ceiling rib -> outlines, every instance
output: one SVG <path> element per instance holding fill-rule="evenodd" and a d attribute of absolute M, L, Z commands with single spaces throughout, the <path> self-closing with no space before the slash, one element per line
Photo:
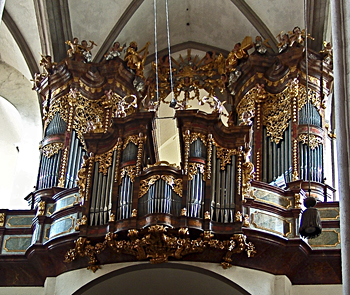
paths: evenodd
<path fill-rule="evenodd" d="M 329 6 L 329 0 L 323 1 L 308 0 L 307 3 L 307 12 L 308 20 L 307 18 L 308 28 L 308 33 L 316 40 L 310 41 L 309 39 L 308 46 L 309 48 L 318 51 L 322 49 L 323 39 L 324 38 L 323 34 L 327 20 L 327 9 Z"/>
<path fill-rule="evenodd" d="M 144 1 L 145 0 L 133 0 L 130 4 L 126 9 L 113 28 L 105 40 L 94 58 L 93 62 L 98 62 L 102 60 L 105 53 L 109 50 L 113 43 L 115 41 L 122 30 L 139 7 Z"/>
<path fill-rule="evenodd" d="M 31 51 L 27 43 L 19 29 L 14 21 L 5 8 L 3 12 L 2 20 L 3 20 L 17 44 L 22 53 L 30 72 L 33 77 L 34 73 L 38 73 L 39 69 L 37 64 Z"/>
<path fill-rule="evenodd" d="M 244 0 L 231 0 L 231 1 L 242 13 L 250 22 L 260 34 L 263 39 L 269 39 L 269 44 L 272 48 L 275 53 L 278 52 L 277 45 L 277 41 L 275 37 L 265 24 L 252 9 Z"/>
<path fill-rule="evenodd" d="M 36 14 L 36 18 L 37 22 L 41 48 L 43 56 L 44 55 L 52 55 L 53 49 L 52 50 L 52 45 L 50 41 L 51 37 L 50 36 L 50 32 L 45 1 L 39 0 L 38 1 L 34 1 L 34 9 Z"/>
<path fill-rule="evenodd" d="M 37 17 L 43 17 L 39 22 L 43 23 L 48 22 L 49 32 L 49 41 L 52 45 L 52 51 L 51 55 L 55 61 L 60 61 L 67 56 L 67 47 L 65 43 L 66 40 L 72 40 L 72 32 L 70 20 L 69 11 L 68 0 L 61 0 L 57 1 L 47 0 L 39 0 L 41 3 L 41 7 L 46 7 L 47 15 L 43 15 L 37 10 Z M 44 31 L 43 32 L 39 32 L 40 36 L 45 33 L 45 27 L 38 28 Z M 38 8 L 37 4 L 34 8 Z"/>

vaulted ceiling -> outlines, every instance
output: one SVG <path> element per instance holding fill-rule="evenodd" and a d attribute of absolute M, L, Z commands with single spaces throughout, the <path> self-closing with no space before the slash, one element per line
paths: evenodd
<path fill-rule="evenodd" d="M 116 39 L 123 44 L 135 40 L 140 47 L 148 41 L 152 42 L 149 48 L 150 56 L 155 52 L 155 14 L 157 22 L 157 43 L 158 51 L 167 52 L 166 0 L 156 0 L 156 14 L 154 0 L 83 0 L 79 1 L 69 0 L 6 0 L 0 32 L 1 39 L 0 46 L 0 57 L 2 61 L 17 69 L 25 76 L 29 78 L 39 70 L 40 53 L 53 55 L 55 61 L 59 61 L 65 57 L 68 48 L 64 41 L 77 37 L 81 39 L 92 40 L 99 46 L 93 49 L 94 61 L 100 61 Z M 246 36 L 253 36 L 260 35 L 268 40 L 275 51 L 277 43 L 275 36 L 282 31 L 290 31 L 296 26 L 304 27 L 304 0 L 218 0 L 214 1 L 192 0 L 168 0 L 169 30 L 171 49 L 172 54 L 188 48 L 197 49 L 202 51 L 213 50 L 226 53 L 231 50 L 236 42 L 240 42 Z M 308 23 L 308 31 L 317 39 L 309 45 L 320 51 L 324 39 L 330 38 L 329 17 L 329 0 L 307 0 L 306 16 Z"/>

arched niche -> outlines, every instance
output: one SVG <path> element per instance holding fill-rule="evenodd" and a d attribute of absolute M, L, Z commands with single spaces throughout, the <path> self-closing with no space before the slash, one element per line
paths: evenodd
<path fill-rule="evenodd" d="M 91 295 L 107 293 L 110 294 L 121 294 L 136 295 L 140 294 L 147 295 L 161 295 L 166 294 L 170 295 L 187 294 L 197 295 L 216 294 L 247 295 L 251 294 L 232 281 L 212 271 L 190 265 L 173 263 L 159 264 L 154 265 L 148 264 L 143 264 L 127 267 L 110 273 L 90 282 L 75 292 L 74 295 Z"/>

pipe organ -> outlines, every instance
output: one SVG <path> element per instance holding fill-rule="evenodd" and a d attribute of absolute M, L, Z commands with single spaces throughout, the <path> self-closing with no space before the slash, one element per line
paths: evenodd
<path fill-rule="evenodd" d="M 169 91 L 164 73 L 162 82 L 159 86 L 159 100 L 155 101 L 154 72 L 144 81 L 118 57 L 98 63 L 86 63 L 68 58 L 56 66 L 52 74 L 45 76 L 36 89 L 43 99 L 44 137 L 40 145 L 41 159 L 36 191 L 27 198 L 38 215 L 33 224 L 35 235 L 32 240 L 33 245 L 73 237 L 75 242 L 66 255 L 65 262 L 69 263 L 79 257 L 88 256 L 90 269 L 97 271 L 99 254 L 106 250 L 133 256 L 141 261 L 150 257 L 153 264 L 190 255 L 191 259 L 200 259 L 198 255 L 204 251 L 217 259 L 213 251 L 222 251 L 222 266 L 227 267 L 235 263 L 231 257 L 235 253 L 245 252 L 251 258 L 256 252 L 254 244 L 261 245 L 275 239 L 298 238 L 299 216 L 310 185 L 310 194 L 320 201 L 327 200 L 334 190 L 325 183 L 325 141 L 330 140 L 325 117 L 326 98 L 331 95 L 332 81 L 331 65 L 325 62 L 322 55 L 310 50 L 308 54 L 309 64 L 308 78 L 305 73 L 305 51 L 298 45 L 276 55 L 254 53 L 238 63 L 239 67 L 222 73 L 222 68 L 209 64 L 196 67 L 183 59 L 175 67 L 173 75 L 176 99 L 180 100 L 179 92 L 185 92 L 184 101 L 172 101 L 180 142 L 181 162 L 179 166 L 161 160 L 158 156 L 155 122 L 157 115 L 157 104 L 164 103 Z M 214 110 L 210 114 L 187 108 L 190 99 L 199 99 L 199 104 L 208 104 Z M 222 121 L 224 100 L 230 101 L 231 107 L 227 126 Z M 209 93 L 208 97 L 198 98 L 201 88 Z M 338 227 L 325 240 L 336 239 Z M 263 243 L 259 238 L 260 234 L 269 236 Z M 247 257 L 240 260 L 242 265 L 248 265 Z M 265 264 L 256 266 L 262 269 L 270 269 Z M 223 94 L 213 97 L 219 88 Z M 325 202 L 322 210 L 331 210 Z M 276 246 L 276 251 L 286 252 Z"/>

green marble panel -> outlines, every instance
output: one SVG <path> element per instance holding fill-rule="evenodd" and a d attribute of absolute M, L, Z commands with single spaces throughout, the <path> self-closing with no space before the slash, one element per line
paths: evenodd
<path fill-rule="evenodd" d="M 5 235 L 4 237 L 4 241 L 2 251 L 1 255 L 2 254 L 23 254 L 26 250 L 31 244 L 32 236 L 14 236 Z"/>
<path fill-rule="evenodd" d="M 8 228 L 30 228 L 32 225 L 32 221 L 34 217 L 34 215 L 8 215 L 6 219 L 6 223 L 5 227 Z"/>
<path fill-rule="evenodd" d="M 74 214 L 74 215 L 61 218 L 55 221 L 51 226 L 49 232 L 49 239 L 51 239 L 60 235 L 66 234 L 71 232 L 75 230 L 74 227 L 76 219 L 76 214 Z"/>
<path fill-rule="evenodd" d="M 55 212 L 56 204 L 49 204 L 47 208 L 46 214 L 48 215 L 46 216 L 49 216 L 53 214 Z"/>
<path fill-rule="evenodd" d="M 265 190 L 259 189 L 254 188 L 253 194 L 256 199 L 262 202 L 274 205 L 278 207 L 281 207 L 285 209 L 292 207 L 292 203 L 291 199 Z"/>
<path fill-rule="evenodd" d="M 69 195 L 64 197 L 65 198 L 59 199 L 56 203 L 55 208 L 55 212 L 62 210 L 66 208 L 72 207 L 74 204 L 78 204 L 79 200 L 79 194 L 76 193 L 76 194 Z"/>
<path fill-rule="evenodd" d="M 308 242 L 312 248 L 340 248 L 340 235 L 339 228 L 333 228 L 335 229 L 326 228 L 328 229 L 323 229 L 321 235 L 316 238 L 312 239 L 309 239 Z"/>
<path fill-rule="evenodd" d="M 44 229 L 44 234 L 43 243 L 44 243 L 49 240 L 49 237 L 51 225 L 49 224 L 45 224 Z"/>
<path fill-rule="evenodd" d="M 330 220 L 339 220 L 339 208 L 337 207 L 335 208 L 318 208 L 318 210 L 320 214 L 321 220 L 325 220 L 323 221 Z"/>
<path fill-rule="evenodd" d="M 285 219 L 279 216 L 273 214 L 260 211 L 255 210 L 257 211 L 252 212 L 251 217 L 251 226 L 260 229 L 264 230 L 287 237 L 292 234 L 292 222 Z"/>

